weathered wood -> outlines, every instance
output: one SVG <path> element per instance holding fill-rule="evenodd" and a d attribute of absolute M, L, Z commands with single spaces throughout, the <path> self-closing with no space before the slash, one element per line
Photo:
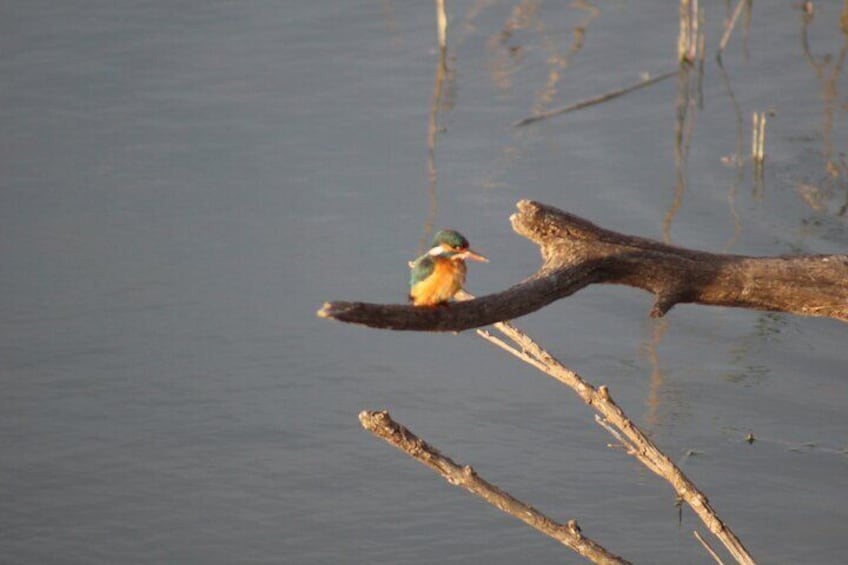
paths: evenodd
<path fill-rule="evenodd" d="M 675 304 L 686 303 L 777 311 L 806 316 L 830 317 L 848 323 L 848 255 L 757 257 L 717 254 L 681 248 L 604 229 L 576 216 L 543 204 L 524 200 L 518 203 L 519 212 L 510 217 L 514 230 L 540 246 L 543 264 L 533 276 L 502 292 L 434 308 L 352 302 L 329 302 L 318 312 L 319 316 L 383 329 L 429 331 L 461 331 L 519 317 L 537 310 L 594 283 L 630 285 L 653 293 L 656 299 L 650 313 L 654 317 L 663 317 Z"/>
<path fill-rule="evenodd" d="M 626 565 L 630 562 L 614 554 L 583 534 L 576 521 L 570 520 L 565 524 L 558 523 L 542 513 L 481 478 L 471 466 L 461 466 L 428 444 L 398 422 L 394 421 L 387 411 L 364 411 L 359 414 L 359 420 L 364 428 L 437 472 L 451 484 L 462 487 L 504 512 L 521 520 L 532 527 L 556 540 L 596 564 L 615 565 Z"/>
<path fill-rule="evenodd" d="M 475 333 L 570 388 L 588 405 L 596 411 L 595 421 L 617 439 L 627 452 L 656 474 L 669 482 L 679 499 L 687 503 L 712 534 L 716 536 L 740 565 L 754 565 L 755 561 L 733 530 L 721 519 L 704 494 L 662 450 L 626 414 L 612 398 L 607 387 L 603 385 L 596 387 L 567 367 L 527 335 L 509 322 L 501 322 L 494 325 L 511 343 L 496 337 L 485 330 L 479 329 Z"/>

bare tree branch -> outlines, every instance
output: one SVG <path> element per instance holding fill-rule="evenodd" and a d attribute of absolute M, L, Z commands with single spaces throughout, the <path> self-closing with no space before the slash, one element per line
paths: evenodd
<path fill-rule="evenodd" d="M 625 565 L 631 563 L 610 552 L 600 545 L 584 535 L 574 519 L 564 524 L 557 523 L 534 508 L 526 504 L 481 478 L 471 466 L 462 466 L 442 454 L 399 423 L 394 421 L 386 411 L 362 411 L 359 416 L 362 426 L 369 431 L 440 474 L 450 484 L 464 488 L 501 510 L 521 520 L 532 527 L 558 541 L 594 563 L 608 565 Z"/>
<path fill-rule="evenodd" d="M 540 246 L 543 264 L 534 275 L 507 290 L 475 299 L 434 308 L 355 302 L 329 302 L 318 312 L 319 316 L 383 329 L 429 331 L 461 331 L 519 317 L 537 310 L 590 284 L 623 284 L 643 289 L 656 295 L 650 316 L 661 317 L 676 304 L 685 303 L 779 311 L 806 316 L 830 317 L 848 323 L 848 255 L 822 255 L 763 257 L 718 254 L 686 249 L 605 229 L 579 217 L 540 203 L 523 200 L 518 203 L 519 212 L 510 217 L 514 230 Z"/>
<path fill-rule="evenodd" d="M 505 322 L 495 324 L 495 328 L 513 342 L 514 346 L 482 330 L 477 330 L 478 335 L 538 369 L 573 390 L 588 405 L 596 411 L 595 421 L 605 429 L 625 448 L 626 452 L 670 484 L 680 499 L 686 502 L 716 538 L 720 540 L 738 563 L 745 565 L 754 565 L 754 561 L 741 541 L 726 523 L 722 521 L 710 504 L 706 496 L 683 472 L 625 413 L 613 400 L 606 385 L 595 387 L 563 364 L 526 334 L 511 324 Z"/>

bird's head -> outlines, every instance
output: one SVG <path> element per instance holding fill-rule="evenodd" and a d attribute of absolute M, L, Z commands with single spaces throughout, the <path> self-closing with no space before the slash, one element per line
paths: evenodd
<path fill-rule="evenodd" d="M 453 230 L 441 230 L 434 235 L 431 249 L 428 252 L 429 255 L 446 257 L 450 259 L 459 260 L 469 259 L 481 262 L 488 262 L 487 258 L 475 252 L 470 249 L 468 240 L 458 232 Z"/>

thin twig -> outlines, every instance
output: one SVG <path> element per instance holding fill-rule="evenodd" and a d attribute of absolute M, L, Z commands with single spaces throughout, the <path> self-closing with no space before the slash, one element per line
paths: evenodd
<path fill-rule="evenodd" d="M 359 420 L 364 428 L 435 471 L 451 484 L 462 487 L 503 511 L 521 520 L 527 524 L 561 543 L 594 563 L 608 565 L 626 565 L 630 562 L 612 553 L 596 542 L 584 535 L 575 520 L 570 520 L 565 524 L 557 523 L 537 510 L 481 478 L 471 466 L 461 466 L 418 437 L 407 428 L 392 419 L 387 411 L 364 411 L 359 414 Z"/>
<path fill-rule="evenodd" d="M 521 127 L 535 122 L 564 114 L 590 106 L 602 103 L 616 98 L 634 91 L 662 81 L 676 75 L 679 71 L 673 70 L 654 77 L 643 80 L 638 83 L 588 99 L 580 101 L 570 105 L 551 110 L 532 116 L 523 119 L 513 123 L 513 127 Z"/>
<path fill-rule="evenodd" d="M 628 440 L 622 436 L 618 430 L 614 427 L 604 418 L 597 414 L 594 417 L 596 423 L 618 440 L 618 445 L 627 450 L 628 454 L 632 454 L 635 449 L 633 445 Z M 613 444 L 608 444 L 608 447 L 617 447 Z"/>
<path fill-rule="evenodd" d="M 694 530 L 693 533 L 696 538 L 716 562 L 719 565 L 725 565 L 721 559 L 709 544 L 700 534 L 697 530 Z"/>
<path fill-rule="evenodd" d="M 546 365 L 525 351 L 519 350 L 497 337 L 484 330 L 477 329 L 476 332 L 479 336 L 488 341 L 501 348 L 525 362 L 544 372 L 546 369 Z"/>

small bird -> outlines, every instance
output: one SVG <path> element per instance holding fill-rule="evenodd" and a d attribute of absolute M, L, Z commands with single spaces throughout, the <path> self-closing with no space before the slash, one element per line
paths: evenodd
<path fill-rule="evenodd" d="M 446 302 L 455 296 L 464 284 L 467 270 L 465 259 L 469 259 L 482 262 L 488 262 L 487 258 L 470 250 L 468 240 L 455 230 L 441 230 L 434 236 L 432 247 L 428 252 L 409 264 L 411 269 L 409 298 L 415 306 L 435 306 Z"/>

